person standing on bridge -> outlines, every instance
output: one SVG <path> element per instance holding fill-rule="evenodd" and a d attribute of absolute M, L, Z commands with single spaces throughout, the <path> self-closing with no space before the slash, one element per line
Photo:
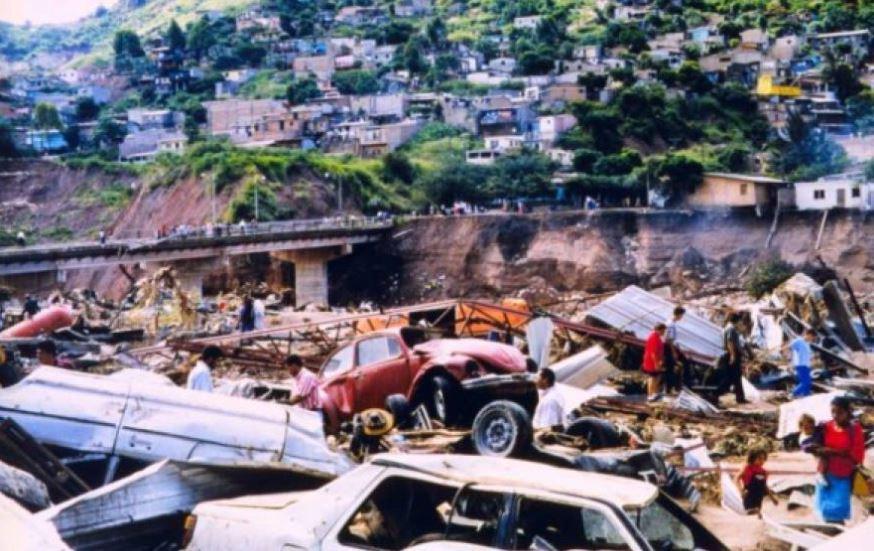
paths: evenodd
<path fill-rule="evenodd" d="M 27 245 L 26 244 L 26 239 L 25 235 L 23 231 L 19 231 L 16 236 L 16 241 L 18 245 L 22 247 Z"/>
<path fill-rule="evenodd" d="M 106 243 L 106 234 L 105 230 L 101 229 L 99 232 L 99 240 L 101 245 L 105 245 Z"/>

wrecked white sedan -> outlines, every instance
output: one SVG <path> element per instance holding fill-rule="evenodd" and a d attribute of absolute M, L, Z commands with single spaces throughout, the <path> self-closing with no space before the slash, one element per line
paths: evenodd
<path fill-rule="evenodd" d="M 149 463 L 165 459 L 184 460 L 290 462 L 318 473 L 335 475 L 350 469 L 351 463 L 345 457 L 330 450 L 325 442 L 321 416 L 303 409 L 145 382 L 141 383 L 99 375 L 88 374 L 50 367 L 41 367 L 15 385 L 0 390 L 0 417 L 11 417 L 39 442 L 52 448 L 67 465 L 97 474 L 107 483 L 126 472 L 132 472 Z M 83 469 L 90 464 L 101 469 Z"/>
<path fill-rule="evenodd" d="M 443 455 L 384 454 L 317 490 L 207 502 L 198 505 L 187 521 L 188 550 L 274 549 L 278 550 L 332 550 L 362 549 L 398 550 L 435 542 L 454 542 L 506 549 L 722 550 L 726 547 L 686 512 L 648 483 L 605 475 L 581 472 L 518 460 L 477 456 Z"/>

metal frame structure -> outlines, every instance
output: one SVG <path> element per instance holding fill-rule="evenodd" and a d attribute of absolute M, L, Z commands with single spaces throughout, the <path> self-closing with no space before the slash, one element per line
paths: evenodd
<path fill-rule="evenodd" d="M 482 336 L 493 330 L 507 335 L 524 336 L 527 324 L 536 317 L 551 317 L 555 327 L 555 337 L 565 341 L 577 341 L 582 337 L 640 347 L 644 346 L 644 341 L 629 333 L 589 323 L 573 321 L 543 312 L 525 310 L 478 300 L 454 299 L 386 310 L 379 312 L 360 313 L 317 322 L 297 323 L 242 333 L 236 333 L 193 339 L 179 339 L 160 345 L 136 349 L 130 352 L 141 359 L 155 354 L 171 359 L 176 351 L 199 352 L 208 345 L 220 346 L 227 357 L 238 363 L 261 366 L 275 362 L 278 368 L 287 354 L 298 351 L 299 345 L 304 344 L 316 347 L 316 354 L 305 355 L 312 367 L 325 356 L 355 335 L 390 328 L 414 324 L 459 337 Z M 716 359 L 687 349 L 686 357 L 697 363 L 709 365 Z"/>

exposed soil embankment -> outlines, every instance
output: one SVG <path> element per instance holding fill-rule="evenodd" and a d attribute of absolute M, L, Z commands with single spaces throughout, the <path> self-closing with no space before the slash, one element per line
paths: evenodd
<path fill-rule="evenodd" d="M 608 211 L 422 218 L 408 222 L 383 243 L 358 247 L 353 254 L 330 263 L 331 302 L 344 304 L 370 298 L 384 304 L 462 296 L 498 296 L 534 290 L 599 292 L 616 289 L 632 283 L 648 286 L 668 284 L 740 284 L 751 263 L 775 255 L 797 266 L 818 264 L 817 256 L 862 292 L 874 293 L 874 222 L 868 214 L 859 212 L 831 212 L 825 225 L 819 250 L 814 250 L 823 214 L 795 212 L 783 213 L 769 248 L 765 246 L 772 222 L 770 217 L 759 218 L 749 211 L 715 212 L 615 210 Z M 31 239 L 47 241 L 95 237 L 101 227 L 112 236 L 152 236 L 157 228 L 181 224 L 200 225 L 211 219 L 213 207 L 209 184 L 192 176 L 166 186 L 152 188 L 132 174 L 69 168 L 47 161 L 0 162 L 0 222 L 7 233 L 24 228 Z M 280 208 L 301 217 L 320 216 L 332 212 L 335 199 L 332 187 L 304 170 L 290 175 L 288 184 L 276 192 Z M 263 255 L 233 259 L 230 270 L 209 279 L 210 287 L 218 288 L 255 278 L 268 280 L 277 287 L 291 284 L 291 269 Z M 130 284 L 118 268 L 70 272 L 66 287 L 86 286 L 118 298 Z M 240 187 L 229 184 L 215 196 L 215 211 L 221 216 Z M 135 266 L 126 267 L 135 276 L 141 275 Z"/>
<path fill-rule="evenodd" d="M 740 285 L 750 263 L 776 255 L 797 266 L 818 264 L 817 256 L 864 292 L 874 292 L 874 222 L 868 214 L 855 212 L 830 212 L 818 251 L 814 249 L 822 217 L 821 213 L 783 213 L 769 248 L 764 247 L 773 221 L 747 212 L 712 212 L 615 210 L 586 213 L 554 213 L 524 216 L 493 215 L 457 218 L 428 218 L 411 221 L 398 232 L 382 254 L 394 265 L 398 283 L 397 297 L 406 301 L 457 296 L 493 296 L 511 294 L 532 288 L 552 288 L 559 292 L 574 291 L 600 292 L 620 288 L 631 283 L 649 286 L 677 283 L 684 278 L 703 278 L 704 283 Z M 352 261 L 348 270 L 357 269 Z"/>

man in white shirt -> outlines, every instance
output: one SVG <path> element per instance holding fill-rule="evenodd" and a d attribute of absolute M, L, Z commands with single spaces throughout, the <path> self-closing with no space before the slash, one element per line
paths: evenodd
<path fill-rule="evenodd" d="M 186 388 L 193 390 L 208 392 L 213 392 L 213 384 L 211 375 L 211 371 L 222 356 L 221 350 L 217 346 L 211 345 L 205 348 L 195 366 L 189 373 L 187 379 Z"/>
<path fill-rule="evenodd" d="M 564 425 L 565 413 L 565 406 L 563 398 L 555 386 L 555 373 L 549 368 L 542 368 L 539 372 L 536 383 L 539 393 L 539 399 L 537 407 L 536 407 L 532 424 L 535 429 L 555 427 Z"/>
<path fill-rule="evenodd" d="M 666 389 L 669 394 L 675 394 L 680 392 L 685 381 L 683 356 L 677 344 L 678 338 L 678 327 L 685 314 L 686 310 L 683 306 L 678 305 L 674 308 L 672 317 L 665 322 L 666 328 L 664 338 L 664 360 L 666 376 L 665 379 Z"/>
<path fill-rule="evenodd" d="M 265 304 L 263 300 L 259 298 L 255 298 L 253 303 L 254 311 L 254 326 L 255 330 L 260 330 L 266 328 L 266 308 Z"/>

